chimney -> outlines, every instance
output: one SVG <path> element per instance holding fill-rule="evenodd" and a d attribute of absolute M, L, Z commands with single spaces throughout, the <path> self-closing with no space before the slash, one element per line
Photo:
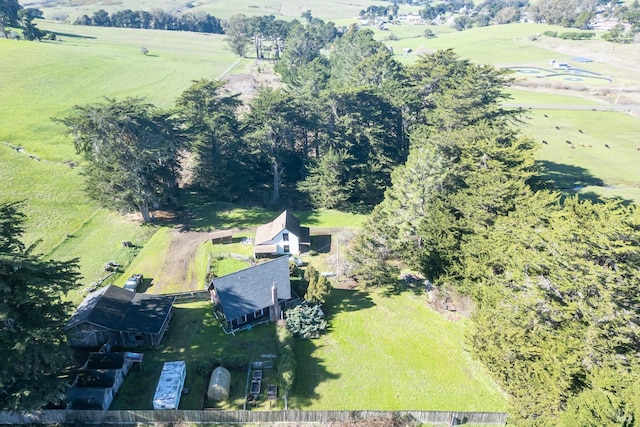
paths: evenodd
<path fill-rule="evenodd" d="M 274 282 L 271 289 L 272 301 L 271 315 L 271 319 L 274 323 L 275 322 L 280 319 L 280 308 L 278 300 L 276 283 Z"/>

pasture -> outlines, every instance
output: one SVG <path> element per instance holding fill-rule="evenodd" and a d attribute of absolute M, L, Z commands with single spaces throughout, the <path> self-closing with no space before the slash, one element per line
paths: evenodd
<path fill-rule="evenodd" d="M 81 163 L 63 126 L 51 120 L 66 116 L 75 105 L 98 102 L 105 97 L 141 96 L 161 107 L 170 107 L 176 97 L 197 78 L 218 78 L 237 63 L 238 59 L 232 55 L 222 37 L 180 32 L 169 33 L 149 31 L 67 26 L 58 23 L 42 22 L 39 27 L 58 33 L 60 41 L 32 43 L 0 39 L 2 82 L 0 96 L 9 102 L 0 103 L 0 190 L 3 201 L 24 200 L 27 217 L 25 240 L 26 244 L 37 243 L 37 251 L 50 254 L 71 234 L 78 240 L 93 233 L 87 227 L 92 224 L 100 228 L 118 230 L 118 225 L 90 220 L 100 208 L 86 197 L 77 164 Z M 104 256 L 87 262 L 95 265 L 105 262 Z M 83 254 L 83 262 L 94 253 L 84 251 L 74 255 Z M 149 55 L 142 55 L 140 46 L 149 48 Z M 85 269 L 84 274 L 89 281 L 94 279 Z M 116 216 L 105 216 L 105 221 L 111 221 Z M 130 240 L 125 232 L 120 240 Z"/>

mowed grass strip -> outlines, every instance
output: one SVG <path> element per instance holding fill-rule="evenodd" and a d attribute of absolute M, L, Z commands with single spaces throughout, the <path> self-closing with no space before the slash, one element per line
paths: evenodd
<path fill-rule="evenodd" d="M 426 296 L 407 293 L 386 297 L 377 291 L 371 292 L 335 290 L 328 303 L 332 314 L 329 332 L 318 340 L 298 342 L 295 348 L 299 366 L 290 402 L 293 407 L 312 410 L 317 409 L 351 410 L 362 409 L 396 410 L 407 409 L 467 411 L 501 411 L 506 409 L 505 397 L 480 363 L 472 359 L 466 348 L 464 336 L 468 329 L 467 321 L 449 321 L 426 305 Z"/>

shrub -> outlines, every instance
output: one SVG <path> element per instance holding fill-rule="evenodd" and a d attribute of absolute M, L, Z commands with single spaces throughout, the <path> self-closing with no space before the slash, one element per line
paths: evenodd
<path fill-rule="evenodd" d="M 543 34 L 544 36 L 551 37 L 557 37 L 557 31 L 544 31 Z"/>
<path fill-rule="evenodd" d="M 296 362 L 294 350 L 294 339 L 292 334 L 289 330 L 284 322 L 278 322 L 276 329 L 276 336 L 278 344 L 279 357 L 277 366 L 278 370 L 278 376 L 280 387 L 287 391 L 291 389 L 295 380 L 295 376 Z"/>
<path fill-rule="evenodd" d="M 309 339 L 318 338 L 323 331 L 326 330 L 327 324 L 324 313 L 319 305 L 313 305 L 301 304 L 291 309 L 286 311 L 286 322 L 287 328 L 295 337 L 303 339 Z"/>
<path fill-rule="evenodd" d="M 558 38 L 564 39 L 575 40 L 579 40 L 593 38 L 596 34 L 592 32 L 565 32 L 558 35 Z"/>

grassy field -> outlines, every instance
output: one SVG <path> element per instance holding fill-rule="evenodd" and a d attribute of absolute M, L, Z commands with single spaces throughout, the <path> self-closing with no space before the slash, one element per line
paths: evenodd
<path fill-rule="evenodd" d="M 39 27 L 57 32 L 59 41 L 35 43 L 0 40 L 1 59 L 0 64 L 0 97 L 11 102 L 0 102 L 0 201 L 23 200 L 27 220 L 24 241 L 28 244 L 36 243 L 36 250 L 54 257 L 81 257 L 83 276 L 92 281 L 99 271 L 93 268 L 106 260 L 119 257 L 117 249 L 94 242 L 100 249 L 87 250 L 90 244 L 74 246 L 79 241 L 92 241 L 94 233 L 110 233 L 114 241 L 131 240 L 132 230 L 121 230 L 120 216 L 99 213 L 99 207 L 85 196 L 78 168 L 71 167 L 80 161 L 63 126 L 51 120 L 55 117 L 61 118 L 68 114 L 74 105 L 97 102 L 106 97 L 142 96 L 160 107 L 169 107 L 178 95 L 191 84 L 192 79 L 217 78 L 236 63 L 237 58 L 230 53 L 222 37 L 180 32 L 164 32 L 67 26 L 51 22 L 38 22 Z M 58 254 L 56 250 L 71 234 L 75 238 Z M 139 52 L 141 45 L 150 49 L 147 57 Z M 108 247 L 112 254 L 104 253 Z"/>
<path fill-rule="evenodd" d="M 104 276 L 103 264 L 110 259 L 125 266 L 123 274 L 112 278 L 119 285 L 133 272 L 143 272 L 149 282 L 170 256 L 170 228 L 145 226 L 95 205 L 84 195 L 76 155 L 63 127 L 50 119 L 67 115 L 74 105 L 99 101 L 104 97 L 143 96 L 160 107 L 167 107 L 196 78 L 217 78 L 226 71 L 246 71 L 247 61 L 238 63 L 221 36 L 184 33 L 69 26 L 50 21 L 37 23 L 41 28 L 57 32 L 59 41 L 34 43 L 0 40 L 0 98 L 11 101 L 0 103 L 0 201 L 24 200 L 28 219 L 25 241 L 56 260 L 79 257 L 83 280 L 80 290 Z M 300 368 L 292 406 L 307 409 L 400 409 L 503 410 L 507 403 L 481 366 L 465 350 L 466 321 L 450 322 L 426 307 L 423 297 L 407 293 L 384 298 L 381 294 L 337 290 L 332 299 L 332 329 L 320 340 L 300 344 L 297 349 Z M 597 194 L 640 202 L 639 140 L 640 120 L 624 114 L 586 110 L 530 110 L 522 126 L 522 133 L 542 142 L 538 157 L 558 187 L 590 196 Z M 208 303 L 179 305 L 164 345 L 159 351 L 148 352 L 143 373 L 133 372 L 112 408 L 151 408 L 151 398 L 163 360 L 186 359 L 189 367 L 187 385 L 193 392 L 184 398 L 182 409 L 200 409 L 206 380 L 205 357 L 224 353 L 257 355 L 274 349 L 272 328 L 262 326 L 237 337 L 226 337 L 212 319 Z M 409 64 L 416 56 L 401 54 L 407 46 L 417 52 L 452 47 L 464 59 L 503 66 L 513 65 L 547 67 L 549 59 L 565 60 L 577 54 L 598 56 L 596 51 L 612 47 L 594 39 L 593 43 L 550 40 L 531 41 L 529 37 L 552 27 L 527 25 L 509 25 L 458 32 L 444 27 L 433 28 L 438 38 L 424 39 L 424 26 L 392 27 L 391 32 L 400 40 L 388 41 L 401 61 Z M 278 212 L 215 203 L 190 193 L 185 202 L 193 220 L 190 227 L 199 230 L 235 228 L 234 237 L 252 236 L 255 227 L 273 219 Z M 512 88 L 513 103 L 577 105 L 595 105 L 587 83 L 575 83 L 572 93 L 539 88 L 534 91 Z M 220 2 L 200 2 L 197 8 L 215 14 L 237 12 L 297 17 L 303 6 L 293 2 Z M 356 229 L 365 218 L 362 214 L 321 211 L 295 213 L 303 224 L 330 234 L 332 228 Z M 637 70 L 621 62 L 596 61 L 588 67 L 613 77 L 612 89 L 637 82 Z M 211 245 L 199 247 L 187 274 L 200 278 L 206 274 L 206 261 L 211 252 L 250 253 L 251 247 L 236 242 L 223 248 Z M 312 8 L 312 15 L 322 17 L 324 13 L 347 21 L 369 2 L 359 1 L 351 4 L 327 2 Z M 323 254 L 309 260 L 323 271 L 332 268 Z M 633 58 L 633 46 L 615 46 L 618 56 Z M 243 379 L 235 377 L 232 405 L 236 405 Z M 224 272 L 240 268 L 240 264 L 224 261 Z M 127 7 L 147 9 L 148 2 L 127 3 Z M 78 303 L 83 295 L 74 291 L 68 298 Z M 387 39 L 390 32 L 376 32 L 376 38 Z M 121 247 L 124 240 L 133 242 L 137 248 Z M 147 56 L 139 52 L 142 46 L 150 50 Z M 177 280 L 173 291 L 181 290 Z"/>
<path fill-rule="evenodd" d="M 28 217 L 26 243 L 37 243 L 37 250 L 56 256 L 55 249 L 72 233 L 78 240 L 89 239 L 92 232 L 87 225 L 100 209 L 83 194 L 79 169 L 70 167 L 79 160 L 63 127 L 52 121 L 51 117 L 65 117 L 74 105 L 99 101 L 104 97 L 143 96 L 157 105 L 167 107 L 195 79 L 203 77 L 216 78 L 235 64 L 238 71 L 246 70 L 246 62 L 238 64 L 220 35 L 71 26 L 49 21 L 39 22 L 39 27 L 58 33 L 59 42 L 30 43 L 0 40 L 2 52 L 0 96 L 11 101 L 0 104 L 0 140 L 12 146 L 0 145 L 1 200 L 24 200 Z M 425 43 L 428 49 L 452 47 L 462 56 L 480 62 L 507 63 L 514 65 L 548 66 L 548 58 L 565 58 L 549 48 L 565 49 L 573 42 L 552 40 L 559 46 L 550 46 L 548 41 L 531 42 L 527 37 L 548 27 L 533 25 L 516 25 L 488 27 L 459 32 L 443 27 L 433 28 L 439 34 L 436 39 L 424 39 L 424 26 L 392 26 L 392 32 L 401 40 L 390 42 L 399 53 L 406 42 L 415 47 Z M 195 228 L 223 228 L 234 223 L 233 215 L 220 214 L 216 205 L 195 198 L 192 209 L 198 212 Z M 514 90 L 515 102 L 539 103 L 586 104 L 594 102 L 581 96 L 570 97 L 544 93 L 545 87 L 534 91 Z M 599 113 L 598 123 L 620 135 L 616 139 L 626 140 L 637 132 L 634 121 Z M 569 165 L 584 169 L 611 166 L 609 161 L 581 164 L 579 155 Z M 539 141 L 548 137 L 542 125 L 534 125 L 524 130 Z M 615 187 L 617 181 L 629 181 L 633 173 L 611 180 L 606 177 L 613 172 L 596 170 L 590 174 L 603 177 Z M 554 157 L 563 157 L 563 151 L 549 151 L 551 145 L 540 152 L 542 161 L 555 161 Z M 101 265 L 106 255 L 100 253 L 86 263 L 91 266 Z M 346 215 L 339 223 L 357 227 L 358 220 Z M 312 226 L 322 227 L 315 214 L 303 219 Z M 636 157 L 615 158 L 629 169 Z M 100 272 L 84 266 L 85 277 L 91 279 Z M 255 226 L 267 219 L 269 213 L 253 217 Z M 93 255 L 84 250 L 74 255 L 84 258 Z M 150 49 L 147 57 L 139 52 L 142 45 Z M 616 46 L 623 57 L 627 54 L 625 46 Z M 74 256 L 73 251 L 66 247 L 63 256 Z M 592 114 L 584 114 L 584 121 L 592 123 Z M 400 55 L 399 59 L 414 60 L 415 56 Z M 389 32 L 378 32 L 379 37 L 388 37 Z M 598 40 L 584 46 L 600 46 Z M 576 112 L 574 121 L 580 119 L 582 113 Z M 14 147 L 21 147 L 25 150 L 19 153 Z M 110 228 L 109 224 L 102 222 L 101 227 Z M 117 239 L 127 240 L 126 233 Z M 41 159 L 35 161 L 29 154 Z M 612 86 L 619 87 L 616 79 Z M 610 188 L 604 192 L 618 191 Z"/>
<path fill-rule="evenodd" d="M 328 304 L 332 314 L 330 332 L 318 340 L 299 342 L 296 347 L 296 356 L 303 375 L 298 374 L 291 404 L 298 408 L 309 409 L 380 409 L 393 410 L 408 409 L 472 411 L 501 411 L 506 409 L 505 399 L 481 364 L 473 360 L 466 349 L 464 335 L 467 328 L 466 321 L 451 322 L 427 307 L 425 296 L 407 292 L 389 297 L 376 292 L 368 293 L 345 290 L 335 290 Z"/>

